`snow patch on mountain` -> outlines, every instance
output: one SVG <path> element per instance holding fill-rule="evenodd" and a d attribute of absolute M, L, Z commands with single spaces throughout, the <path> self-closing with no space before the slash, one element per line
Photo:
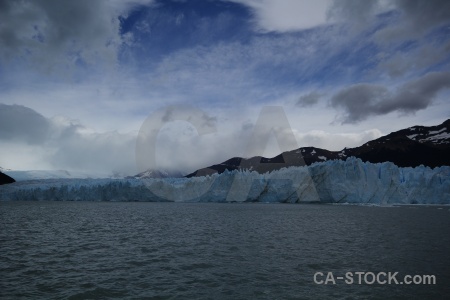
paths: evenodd
<path fill-rule="evenodd" d="M 430 141 L 435 142 L 443 143 L 447 143 L 450 141 L 446 141 L 443 139 L 450 139 L 450 133 L 439 133 L 441 134 L 436 134 L 432 136 L 428 137 L 424 139 L 421 139 L 420 142 Z"/>
<path fill-rule="evenodd" d="M 445 144 L 450 144 L 450 131 L 448 128 L 449 119 L 447 121 L 440 125 L 429 127 L 424 127 L 422 126 L 408 128 L 402 131 L 404 132 L 413 134 L 406 134 L 406 137 L 412 140 L 417 141 L 421 143 L 430 143 L 438 145 Z"/>
<path fill-rule="evenodd" d="M 436 131 L 430 131 L 429 134 L 431 135 L 441 133 L 441 132 L 446 131 L 447 128 L 445 127 L 441 129 Z"/>

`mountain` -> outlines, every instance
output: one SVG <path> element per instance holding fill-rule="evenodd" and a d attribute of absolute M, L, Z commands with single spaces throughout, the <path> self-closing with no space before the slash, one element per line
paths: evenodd
<path fill-rule="evenodd" d="M 16 180 L 11 177 L 1 172 L 0 173 L 0 185 L 12 183 L 16 182 L 14 181 Z"/>
<path fill-rule="evenodd" d="M 259 156 L 248 158 L 235 157 L 221 163 L 204 168 L 187 175 L 186 177 L 195 177 L 209 175 L 216 173 L 222 173 L 226 170 L 230 171 L 235 170 L 248 170 L 263 173 L 280 169 L 284 167 L 310 165 L 317 162 L 323 162 L 329 160 L 344 160 L 349 157 L 353 157 L 360 158 L 362 161 L 374 163 L 391 162 L 400 167 L 415 167 L 421 165 L 432 167 L 445 166 L 450 166 L 450 118 L 439 125 L 427 127 L 425 126 L 415 126 L 391 133 L 387 135 L 368 142 L 359 147 L 351 148 L 346 148 L 340 151 L 331 151 L 314 147 L 304 147 L 290 151 L 284 152 L 272 158 L 267 158 Z"/>
<path fill-rule="evenodd" d="M 136 175 L 125 177 L 128 179 L 134 178 L 137 179 L 159 178 L 180 178 L 184 176 L 179 172 L 177 171 L 161 170 L 154 170 L 150 169 Z"/>

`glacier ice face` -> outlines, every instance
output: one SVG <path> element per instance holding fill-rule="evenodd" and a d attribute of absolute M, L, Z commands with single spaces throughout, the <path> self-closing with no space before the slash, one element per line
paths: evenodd
<path fill-rule="evenodd" d="M 25 171 L 11 170 L 7 170 L 3 172 L 17 181 L 41 180 L 42 179 L 74 179 L 78 178 L 79 179 L 83 178 L 85 179 L 100 178 L 111 177 L 106 174 L 89 174 L 81 172 L 75 172 L 71 171 L 71 172 L 64 170 L 29 170 Z"/>
<path fill-rule="evenodd" d="M 335 160 L 312 164 L 307 167 L 293 167 L 263 174 L 248 171 L 242 172 L 235 171 L 203 177 L 147 179 L 61 179 L 22 181 L 0 187 L 0 200 L 42 200 L 105 201 L 162 201 L 229 202 L 286 202 L 291 203 L 306 202 L 387 204 L 450 204 L 450 166 L 445 166 L 432 169 L 428 167 L 400 168 L 389 162 L 377 164 L 367 163 L 352 157 L 345 161 Z"/>

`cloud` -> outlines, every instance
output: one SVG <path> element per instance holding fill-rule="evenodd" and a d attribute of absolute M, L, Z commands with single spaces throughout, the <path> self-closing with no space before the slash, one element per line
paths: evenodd
<path fill-rule="evenodd" d="M 450 22 L 450 2 L 446 0 L 430 0 L 426 1 L 416 0 L 395 0 L 394 4 L 396 8 L 400 13 L 400 20 L 393 26 L 384 28 L 377 33 L 379 39 L 383 41 L 392 41 L 398 39 L 418 38 L 425 34 L 429 33 L 432 29 Z"/>
<path fill-rule="evenodd" d="M 297 102 L 296 101 L 296 106 L 303 107 L 313 106 L 313 105 L 317 104 L 320 99 L 323 95 L 322 94 L 315 91 L 314 91 L 307 94 L 300 96 Z"/>
<path fill-rule="evenodd" d="M 124 172 L 132 174 L 135 170 L 134 152 L 135 140 L 135 135 L 112 132 L 99 133 L 87 128 L 76 121 L 61 117 L 46 118 L 32 109 L 18 105 L 10 105 L 0 104 L 0 165 L 10 168 L 17 168 L 32 169 L 42 167 L 61 169 L 88 171 L 99 173 Z M 28 166 L 24 165 L 24 161 L 31 163 Z"/>
<path fill-rule="evenodd" d="M 370 26 L 377 16 L 382 13 L 389 13 L 384 21 L 388 23 L 380 27 L 376 33 L 376 38 L 382 42 L 396 42 L 413 38 L 419 38 L 433 29 L 450 22 L 450 2 L 445 0 L 431 0 L 427 1 L 417 0 L 396 0 L 392 1 L 374 0 L 367 0 L 363 1 L 355 0 L 342 0 L 340 1 L 334 1 L 327 13 L 328 19 L 332 21 L 339 21 L 351 24 L 352 28 L 358 30 L 363 30 Z"/>
<path fill-rule="evenodd" d="M 137 174 L 135 151 L 137 133 L 99 132 L 86 127 L 80 122 L 63 117 L 46 118 L 33 110 L 26 107 L 15 105 L 0 105 L 0 112 L 8 113 L 12 118 L 4 118 L 0 128 L 0 166 L 12 169 L 62 169 L 70 171 L 82 171 L 86 173 L 109 175 L 116 173 L 131 175 Z M 281 146 L 277 144 L 272 135 L 268 141 L 265 132 L 254 132 L 255 128 L 250 120 L 242 121 L 242 116 L 232 115 L 230 120 L 220 123 L 217 132 L 200 135 L 190 123 L 179 121 L 169 122 L 160 129 L 156 144 L 156 168 L 181 171 L 186 174 L 203 167 L 221 162 L 234 156 L 255 155 L 275 156 L 284 151 L 296 147 L 282 148 L 288 144 L 293 132 L 299 146 L 314 146 L 338 151 L 343 147 L 356 146 L 381 135 L 378 130 L 370 130 L 360 133 L 328 133 L 324 131 L 313 130 L 306 133 L 300 133 L 295 130 L 275 128 Z M 14 132 L 15 137 L 3 135 L 7 128 L 27 123 L 32 125 L 38 133 L 43 132 L 37 140 L 28 141 L 33 131 L 30 127 L 18 128 Z M 262 141 L 255 147 L 251 147 L 257 152 L 247 153 L 250 137 L 257 134 L 256 141 Z M 202 124 L 209 124 L 218 120 L 204 114 L 200 116 Z"/>
<path fill-rule="evenodd" d="M 313 130 L 306 132 L 300 132 L 295 129 L 284 129 L 276 128 L 267 136 L 266 132 L 255 131 L 254 124 L 246 120 L 237 128 L 226 128 L 220 126 L 217 133 L 198 136 L 194 131 L 180 130 L 185 124 L 172 124 L 160 133 L 157 145 L 157 166 L 167 169 L 178 169 L 186 174 L 200 168 L 219 163 L 236 156 L 254 156 L 259 155 L 267 157 L 273 157 L 284 151 L 294 150 L 296 147 L 285 148 L 289 143 L 293 133 L 299 147 L 313 146 L 335 151 L 341 150 L 345 147 L 354 147 L 359 146 L 383 135 L 378 129 L 371 129 L 356 133 L 333 133 L 320 130 Z M 250 146 L 249 141 L 258 141 Z"/>
<path fill-rule="evenodd" d="M 330 103 L 332 107 L 343 110 L 343 114 L 341 117 L 343 123 L 357 123 L 368 118 L 370 116 L 387 114 L 396 111 L 402 113 L 413 113 L 428 107 L 436 97 L 437 93 L 446 88 L 450 88 L 450 72 L 435 72 L 427 74 L 421 78 L 406 83 L 393 92 L 383 86 L 374 84 L 356 84 L 341 90 L 332 97 Z"/>
<path fill-rule="evenodd" d="M 135 136 L 131 134 L 123 134 L 116 132 L 99 133 L 95 132 L 84 133 L 79 128 L 67 127 L 62 130 L 63 134 L 55 139 L 50 141 L 48 148 L 52 149 L 51 155 L 44 158 L 50 163 L 53 168 L 71 170 L 84 171 L 96 173 L 121 173 L 129 175 L 136 172 L 134 151 L 135 145 Z"/>
<path fill-rule="evenodd" d="M 347 11 L 335 10 L 335 14 L 343 17 L 347 24 L 326 24 L 327 2 L 235 0 L 246 6 L 218 1 L 206 8 L 201 3 L 159 1 L 157 5 L 144 8 L 135 6 L 149 1 L 79 1 L 61 4 L 52 0 L 0 1 L 0 99 L 7 104 L 19 103 L 36 110 L 26 117 L 8 112 L 0 121 L 0 126 L 9 130 L 0 133 L 0 166 L 8 158 L 17 165 L 25 165 L 24 157 L 34 152 L 36 157 L 30 164 L 54 168 L 81 169 L 123 170 L 132 174 L 135 167 L 134 154 L 135 133 L 127 133 L 138 129 L 147 114 L 166 105 L 188 104 L 200 107 L 216 118 L 204 117 L 205 125 L 217 124 L 219 133 L 199 137 L 194 129 L 192 137 L 180 138 L 188 130 L 176 129 L 170 138 L 161 134 L 158 144 L 158 162 L 163 167 L 176 167 L 188 171 L 243 154 L 247 132 L 252 129 L 252 116 L 264 105 L 287 105 L 292 123 L 309 134 L 299 136 L 300 146 L 315 145 L 325 148 L 350 146 L 365 138 L 340 135 L 339 131 L 352 132 L 378 128 L 384 131 L 411 122 L 429 121 L 445 111 L 447 103 L 434 106 L 416 118 L 396 120 L 394 125 L 389 115 L 371 120 L 357 127 L 329 125 L 338 109 L 343 122 L 354 123 L 390 112 L 410 113 L 430 106 L 437 93 L 446 87 L 444 75 L 426 76 L 395 89 L 376 80 L 386 80 L 386 73 L 393 77 L 417 78 L 426 72 L 444 70 L 448 64 L 446 30 L 441 30 L 418 41 L 391 43 L 376 43 L 375 34 L 393 26 L 401 29 L 413 15 L 396 2 L 387 6 L 382 1 L 332 2 L 337 6 L 344 6 Z M 72 68 L 76 68 L 78 79 L 67 83 L 58 76 L 46 76 L 45 69 L 57 69 L 61 75 Z M 349 35 L 348 27 L 361 25 L 365 31 Z M 332 95 L 335 90 L 330 107 L 324 107 L 324 94 Z M 54 115 L 66 115 L 83 121 L 54 117 Z M 113 72 L 104 72 L 103 64 L 115 68 Z M 443 22 L 427 23 L 427 28 L 434 28 Z"/>
<path fill-rule="evenodd" d="M 294 34 L 308 28 L 325 24 L 330 26 L 321 26 L 325 30 L 334 30 L 333 34 L 328 35 L 328 42 L 324 48 L 336 55 L 333 59 L 340 55 L 338 64 L 334 61 L 328 61 L 326 54 L 322 56 L 327 65 L 335 64 L 330 70 L 336 72 L 340 65 L 346 64 L 333 78 L 351 75 L 360 76 L 359 72 L 366 72 L 370 76 L 379 76 L 386 72 L 392 77 L 397 77 L 415 71 L 423 71 L 441 62 L 447 57 L 448 47 L 441 36 L 446 34 L 444 30 L 434 35 L 427 35 L 440 26 L 450 23 L 450 2 L 443 0 L 422 1 L 418 0 L 397 0 L 393 1 L 377 0 L 352 0 L 308 2 L 300 1 L 274 1 L 240 0 L 236 2 L 242 3 L 252 8 L 257 27 L 264 32 L 272 32 Z M 307 46 L 294 47 L 299 52 L 307 52 L 310 48 L 314 49 L 317 41 L 307 38 L 311 43 Z M 316 72 L 321 69 L 321 61 L 317 62 L 314 56 L 321 57 L 316 53 L 311 55 L 316 63 L 310 73 Z M 410 45 L 406 46 L 402 42 L 414 40 L 419 46 Z M 350 43 L 353 47 L 347 48 L 340 44 L 344 39 L 347 47 Z M 292 58 L 293 65 L 298 66 L 304 63 L 309 64 L 306 60 L 297 65 Z M 313 28 L 312 32 L 319 32 L 321 28 Z M 299 75 L 306 67 L 300 67 Z M 302 12 L 306 12 L 307 16 L 302 16 Z M 306 26 L 303 22 L 311 22 Z M 298 38 L 303 39 L 305 34 Z M 284 68 L 289 71 L 289 66 Z M 286 45 L 285 49 L 291 49 Z"/>
<path fill-rule="evenodd" d="M 448 53 L 450 53 L 450 41 L 441 45 L 436 43 L 430 44 L 426 44 L 408 52 L 402 51 L 395 52 L 389 55 L 385 54 L 387 58 L 382 58 L 378 66 L 378 70 L 386 71 L 391 78 L 396 78 L 404 75 L 410 72 L 417 71 L 421 71 L 427 68 L 429 68 L 442 62 L 448 58 Z"/>
<path fill-rule="evenodd" d="M 94 1 L 84 0 L 64 2 L 56 0 L 15 1 L 11 0 L 0 0 L 0 62 L 7 63 L 14 59 L 29 59 L 34 65 L 46 70 L 63 69 L 71 67 L 102 62 L 114 65 L 118 49 L 122 42 L 119 30 L 120 26 L 118 18 L 119 14 L 125 14 L 130 7 L 139 3 L 149 3 L 149 1 Z"/>
<path fill-rule="evenodd" d="M 351 22 L 358 25 L 366 24 L 373 18 L 375 14 L 381 11 L 383 7 L 379 0 L 366 0 L 362 1 L 356 0 L 341 0 L 339 1 L 333 1 L 332 4 L 327 11 L 327 19 L 340 21 Z"/>
<path fill-rule="evenodd" d="M 331 98 L 331 106 L 335 108 L 341 108 L 345 111 L 344 123 L 356 123 L 367 118 L 370 115 L 378 113 L 377 104 L 385 102 L 389 96 L 388 93 L 389 93 L 388 89 L 383 86 L 371 84 L 356 84 L 343 89 Z"/>
<path fill-rule="evenodd" d="M 190 103 L 200 104 L 208 106 L 246 105 L 256 103 L 260 104 L 275 100 L 294 93 L 298 94 L 308 86 L 313 86 L 318 89 L 331 83 L 344 72 L 347 77 L 351 66 L 344 68 L 334 61 L 337 53 L 344 51 L 348 44 L 346 38 L 338 40 L 332 38 L 340 33 L 332 29 L 313 31 L 298 36 L 294 34 L 282 35 L 256 35 L 246 41 L 235 41 L 207 46 L 199 46 L 189 47 L 170 54 L 156 64 L 154 68 L 146 70 L 149 84 L 144 85 L 150 92 L 161 91 L 161 96 L 166 98 L 172 95 L 177 94 Z M 309 84 L 320 77 L 320 83 L 313 85 Z"/>
<path fill-rule="evenodd" d="M 29 108 L 19 105 L 6 105 L 0 103 L 0 140 L 12 140 L 23 141 L 30 144 L 41 144 L 48 138 L 50 126 L 49 121 L 41 115 Z"/>
<path fill-rule="evenodd" d="M 133 175 L 137 173 L 135 152 L 137 132 L 121 133 L 116 131 L 98 132 L 85 126 L 79 121 L 60 116 L 48 118 L 25 106 L 0 104 L 0 166 L 7 168 L 28 170 L 37 169 L 62 169 L 70 171 L 82 171 L 86 173 L 109 175 L 113 173 L 119 173 L 127 175 Z M 168 124 L 163 126 L 159 133 L 156 145 L 157 164 L 158 168 L 178 170 L 187 173 L 210 164 L 227 159 L 234 152 L 239 149 L 242 141 L 239 131 L 232 132 L 225 130 L 219 134 L 213 134 L 208 132 L 217 121 L 216 117 L 201 113 L 197 131 L 188 122 L 173 121 L 170 116 L 164 116 Z M 198 136 L 198 130 L 206 130 L 208 134 Z"/>
<path fill-rule="evenodd" d="M 320 130 L 313 130 L 306 133 L 296 133 L 296 137 L 299 143 L 299 147 L 312 146 L 333 151 L 338 151 L 344 149 L 345 147 L 350 148 L 360 146 L 367 142 L 382 136 L 382 133 L 377 129 L 369 129 L 371 130 L 366 130 L 360 133 L 331 133 Z"/>
<path fill-rule="evenodd" d="M 245 4 L 254 10 L 256 24 L 258 29 L 264 31 L 270 31 L 283 32 L 301 30 L 310 28 L 325 24 L 327 15 L 327 10 L 331 2 L 330 0 L 317 0 L 313 1 L 303 0 L 279 0 L 275 1 L 267 0 L 234 0 L 234 2 Z"/>

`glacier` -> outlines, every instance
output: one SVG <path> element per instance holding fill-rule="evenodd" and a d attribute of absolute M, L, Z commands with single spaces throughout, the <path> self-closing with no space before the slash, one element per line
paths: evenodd
<path fill-rule="evenodd" d="M 47 179 L 60 179 L 81 178 L 90 179 L 112 177 L 104 173 L 93 174 L 91 173 L 78 172 L 63 170 L 28 170 L 24 171 L 16 170 L 6 170 L 2 172 L 18 181 L 25 181 Z"/>
<path fill-rule="evenodd" d="M 329 160 L 302 167 L 291 167 L 263 174 L 252 171 L 234 171 L 202 177 L 183 178 L 117 179 L 55 179 L 22 181 L 6 185 L 0 186 L 0 200 L 6 201 L 23 200 L 90 201 L 164 201 L 187 202 L 252 202 L 285 203 L 343 203 L 385 205 L 392 204 L 450 204 L 450 166 L 443 166 L 432 169 L 424 166 L 400 168 L 389 162 L 373 164 L 351 157 L 344 160 Z"/>

